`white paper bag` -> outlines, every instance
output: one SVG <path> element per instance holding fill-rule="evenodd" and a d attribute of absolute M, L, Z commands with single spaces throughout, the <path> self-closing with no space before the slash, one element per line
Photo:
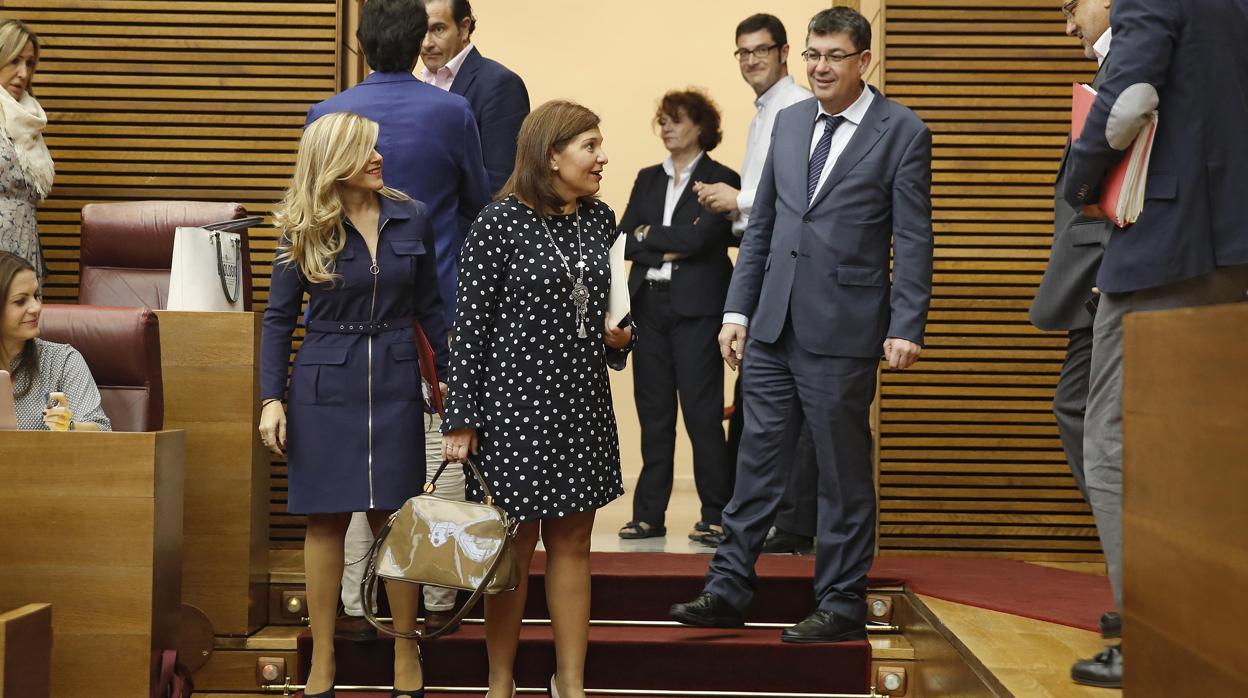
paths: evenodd
<path fill-rule="evenodd" d="M 241 234 L 236 232 L 216 231 L 198 227 L 180 227 L 175 230 L 174 244 L 167 309 L 183 311 L 244 311 L 243 274 L 249 271 L 242 268 Z"/>
<path fill-rule="evenodd" d="M 631 301 L 628 286 L 628 272 L 625 261 L 625 235 L 621 233 L 609 251 L 609 260 L 611 275 L 611 280 L 608 298 L 608 311 L 607 316 L 610 323 L 616 327 L 629 315 L 631 308 Z"/>

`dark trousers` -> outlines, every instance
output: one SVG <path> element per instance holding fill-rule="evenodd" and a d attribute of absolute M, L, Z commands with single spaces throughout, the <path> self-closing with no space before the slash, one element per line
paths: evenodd
<path fill-rule="evenodd" d="M 787 464 L 788 472 L 787 484 L 778 509 L 774 524 L 779 532 L 814 538 L 816 527 L 818 504 L 818 468 L 810 424 L 803 416 L 799 399 L 781 456 L 782 464 Z"/>
<path fill-rule="evenodd" d="M 677 409 L 678 403 L 692 448 L 695 484 L 701 505 L 700 520 L 719 525 L 723 510 L 732 490 L 732 466 L 727 456 L 723 425 L 723 365 L 717 339 L 722 320 L 719 316 L 681 317 L 672 310 L 670 286 L 647 284 L 634 302 L 634 314 L 639 336 L 632 354 L 635 398 L 641 429 L 642 470 L 634 493 L 633 518 L 657 526 L 663 525 L 673 483 Z"/>
<path fill-rule="evenodd" d="M 875 392 L 877 359 L 820 356 L 803 350 L 788 326 L 774 345 L 750 340 L 745 351 L 743 382 L 744 423 L 733 495 L 722 516 L 726 539 L 718 548 L 707 575 L 706 589 L 742 609 L 749 607 L 755 583 L 754 566 L 785 489 L 788 474 L 780 462 L 781 448 L 799 398 L 801 410 L 809 420 L 818 471 L 817 553 L 814 586 L 819 608 L 845 617 L 852 622 L 865 622 L 867 574 L 873 560 L 876 509 L 872 470 L 869 410 Z"/>
<path fill-rule="evenodd" d="M 792 411 L 793 417 L 784 440 L 780 463 L 788 472 L 787 485 L 779 506 L 774 523 L 778 531 L 813 538 L 816 525 L 818 469 L 809 425 L 804 418 L 800 409 L 800 400 L 794 397 L 797 408 Z M 742 379 L 739 374 L 734 389 L 734 411 L 729 421 L 728 454 L 729 462 L 736 465 L 745 413 L 742 401 Z"/>
<path fill-rule="evenodd" d="M 1058 425 L 1061 442 L 1070 469 L 1086 501 L 1087 493 L 1083 454 L 1084 423 L 1089 391 L 1089 380 L 1093 342 L 1093 328 L 1070 330 L 1066 357 L 1055 392 L 1053 410 Z"/>

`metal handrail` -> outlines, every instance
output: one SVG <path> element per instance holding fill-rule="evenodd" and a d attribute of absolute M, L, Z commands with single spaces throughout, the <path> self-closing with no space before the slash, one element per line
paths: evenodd
<path fill-rule="evenodd" d="M 887 698 L 873 689 L 868 694 L 830 693 L 753 692 L 743 691 L 684 691 L 653 689 L 597 689 L 585 688 L 585 694 L 593 696 L 620 696 L 637 695 L 658 696 L 674 698 Z M 485 694 L 489 687 L 450 687 L 426 686 L 426 692 Z M 297 691 L 305 689 L 303 685 L 289 683 L 289 678 L 285 684 L 262 686 L 262 691 L 266 693 L 281 693 L 285 696 L 291 696 Z M 393 686 L 343 685 L 336 685 L 334 690 L 345 691 L 364 691 L 383 692 L 392 690 Z M 525 688 L 517 687 L 516 694 L 545 694 L 550 690 L 546 687 L 536 688 Z"/>

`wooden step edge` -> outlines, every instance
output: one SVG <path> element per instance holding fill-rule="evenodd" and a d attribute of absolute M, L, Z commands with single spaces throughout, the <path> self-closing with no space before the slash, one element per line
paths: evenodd
<path fill-rule="evenodd" d="M 915 650 L 911 642 L 903 634 L 892 634 L 888 635 L 872 635 L 868 638 L 872 648 L 872 660 L 909 661 L 915 660 Z"/>

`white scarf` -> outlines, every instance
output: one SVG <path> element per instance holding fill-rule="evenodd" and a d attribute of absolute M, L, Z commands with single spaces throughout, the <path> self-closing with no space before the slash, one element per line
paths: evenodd
<path fill-rule="evenodd" d="M 51 189 L 54 176 L 54 165 L 42 133 L 47 124 L 46 112 L 29 92 L 24 92 L 20 101 L 14 99 L 7 89 L 0 87 L 0 126 L 12 141 L 18 162 L 41 200 L 46 198 Z"/>

